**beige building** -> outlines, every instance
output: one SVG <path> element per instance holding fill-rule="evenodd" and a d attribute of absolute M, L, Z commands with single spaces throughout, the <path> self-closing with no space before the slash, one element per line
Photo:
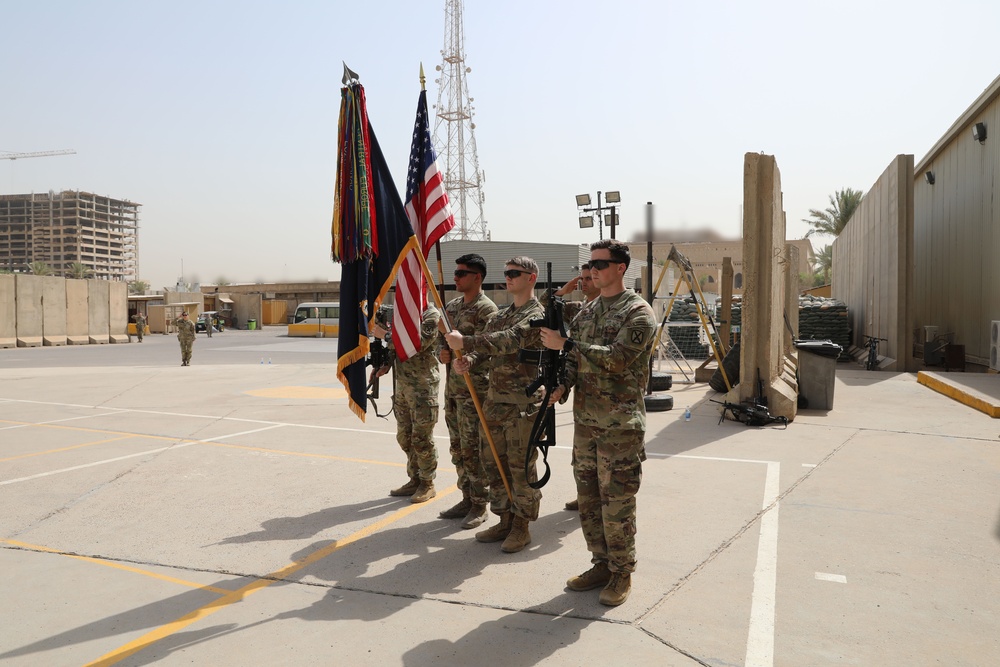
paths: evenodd
<path fill-rule="evenodd" d="M 654 232 L 653 255 L 655 266 L 653 279 L 655 283 L 673 246 L 690 261 L 696 277 L 703 291 L 717 293 L 721 291 L 723 257 L 730 257 L 733 265 L 733 294 L 742 294 L 744 285 L 743 239 L 726 240 L 712 230 L 690 231 L 671 231 Z M 815 259 L 810 239 L 787 240 L 787 243 L 798 249 L 800 272 L 807 272 Z M 645 259 L 647 255 L 647 245 L 645 239 L 629 241 L 629 245 L 633 258 Z M 675 270 L 665 276 L 658 294 L 665 294 L 666 290 L 672 290 L 679 275 L 674 266 Z"/>
<path fill-rule="evenodd" d="M 138 274 L 138 258 L 137 237 L 139 204 L 79 191 L 65 191 L 57 193 L 52 191 L 42 194 L 0 195 L 0 269 L 26 273 L 31 262 L 43 262 L 49 265 L 55 274 L 65 276 L 73 263 L 79 262 L 92 270 L 91 278 L 127 282 L 135 280 Z"/>

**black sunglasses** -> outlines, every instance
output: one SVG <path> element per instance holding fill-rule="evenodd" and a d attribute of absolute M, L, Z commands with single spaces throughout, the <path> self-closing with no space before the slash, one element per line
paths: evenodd
<path fill-rule="evenodd" d="M 476 275 L 480 272 L 474 271 L 458 269 L 454 271 L 454 277 L 461 278 L 470 275 Z"/>
<path fill-rule="evenodd" d="M 532 272 L 528 271 L 513 269 L 503 271 L 503 275 L 508 278 L 512 279 L 516 278 L 522 274 L 529 274 Z"/>
<path fill-rule="evenodd" d="M 592 269 L 603 270 L 607 268 L 611 263 L 617 264 L 624 263 L 620 260 L 608 259 L 609 260 L 601 259 L 591 259 L 590 265 Z"/>

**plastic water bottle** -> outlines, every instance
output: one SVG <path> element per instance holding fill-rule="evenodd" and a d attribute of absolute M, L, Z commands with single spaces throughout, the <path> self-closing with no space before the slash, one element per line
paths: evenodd
<path fill-rule="evenodd" d="M 684 414 L 684 420 L 688 423 L 691 419 L 691 412 L 689 407 L 686 407 Z"/>

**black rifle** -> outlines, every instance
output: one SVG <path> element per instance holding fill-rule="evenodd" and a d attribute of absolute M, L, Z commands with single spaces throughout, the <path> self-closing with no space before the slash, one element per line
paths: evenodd
<path fill-rule="evenodd" d="M 734 420 L 750 426 L 758 427 L 776 423 L 780 423 L 787 428 L 788 420 L 785 416 L 775 416 L 770 414 L 766 406 L 755 400 L 739 403 L 732 403 L 710 399 L 714 403 L 722 405 L 723 410 L 719 421 L 720 425 L 726 416 L 726 411 L 730 412 Z"/>
<path fill-rule="evenodd" d="M 371 401 L 377 417 L 386 418 L 394 411 L 394 400 L 386 414 L 379 414 L 376 402 L 379 397 L 379 381 L 378 370 L 391 363 L 391 356 L 385 341 L 373 337 L 370 341 L 369 355 L 366 364 L 373 367 L 370 381 L 367 388 L 367 398 Z M 393 308 L 391 305 L 381 305 L 376 313 L 375 323 L 387 330 L 391 330 L 391 324 Z M 392 380 L 395 384 L 395 374 Z"/>
<path fill-rule="evenodd" d="M 556 444 L 555 407 L 548 405 L 553 392 L 565 382 L 565 371 L 566 351 L 547 349 L 541 350 L 520 350 L 518 360 L 527 363 L 537 363 L 539 368 L 538 377 L 525 390 L 527 396 L 532 396 L 541 386 L 545 388 L 544 397 L 532 427 L 526 452 L 525 467 L 526 477 L 530 479 L 532 471 L 531 459 L 536 447 L 541 451 L 545 471 L 541 478 L 534 482 L 529 482 L 529 486 L 534 489 L 540 489 L 547 483 L 551 472 L 547 459 L 548 448 Z M 530 320 L 530 327 L 543 327 L 558 331 L 565 338 L 566 332 L 563 317 L 564 300 L 556 295 L 552 283 L 552 264 L 547 262 L 547 285 L 548 301 L 543 319 Z"/>

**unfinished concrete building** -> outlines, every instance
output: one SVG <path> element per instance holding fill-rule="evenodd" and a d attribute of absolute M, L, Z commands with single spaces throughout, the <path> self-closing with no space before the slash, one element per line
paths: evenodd
<path fill-rule="evenodd" d="M 136 279 L 138 274 L 137 228 L 140 204 L 79 191 L 51 192 L 0 196 L 0 269 L 27 273 L 32 262 L 45 262 L 55 275 L 68 276 L 72 263 L 79 262 L 92 270 L 91 278 L 128 282 Z"/>

